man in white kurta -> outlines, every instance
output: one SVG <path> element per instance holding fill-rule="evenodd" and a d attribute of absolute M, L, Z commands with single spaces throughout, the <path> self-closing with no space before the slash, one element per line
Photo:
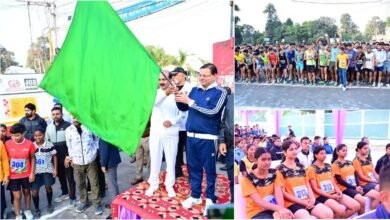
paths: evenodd
<path fill-rule="evenodd" d="M 149 145 L 150 143 L 150 157 L 151 161 L 150 168 L 150 176 L 148 182 L 150 185 L 149 189 L 145 192 L 145 196 L 152 196 L 159 186 L 159 176 L 161 167 L 163 151 L 165 155 L 166 167 L 167 174 L 165 180 L 165 184 L 169 197 L 175 197 L 176 194 L 173 188 L 175 181 L 175 165 L 177 153 L 179 126 L 180 122 L 185 119 L 185 114 L 178 109 L 176 105 L 175 97 L 169 88 L 169 83 L 162 74 L 160 74 L 159 85 L 151 118 L 151 123 Z M 170 73 L 164 73 L 168 78 Z"/>

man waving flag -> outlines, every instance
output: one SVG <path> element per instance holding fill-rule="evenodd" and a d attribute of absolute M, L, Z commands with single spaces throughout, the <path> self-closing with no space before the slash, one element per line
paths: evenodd
<path fill-rule="evenodd" d="M 152 110 L 157 89 L 160 70 L 158 65 L 132 33 L 107 1 L 78 1 L 75 10 L 72 22 L 60 52 L 39 86 L 61 101 L 64 107 L 89 129 L 104 140 L 118 147 L 128 154 L 133 154 L 145 128 Z"/>

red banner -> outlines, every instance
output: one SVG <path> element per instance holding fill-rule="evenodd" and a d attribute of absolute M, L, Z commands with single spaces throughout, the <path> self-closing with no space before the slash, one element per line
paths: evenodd
<path fill-rule="evenodd" d="M 217 83 L 221 86 L 229 86 L 233 91 L 234 89 L 234 38 L 228 39 L 230 40 L 214 43 L 213 48 L 213 62 L 217 67 L 218 71 L 217 78 Z"/>

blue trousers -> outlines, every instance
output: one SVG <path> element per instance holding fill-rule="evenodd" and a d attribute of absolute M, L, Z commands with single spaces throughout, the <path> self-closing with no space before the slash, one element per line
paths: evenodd
<path fill-rule="evenodd" d="M 346 87 L 347 83 L 347 79 L 346 75 L 347 73 L 347 69 L 339 68 L 338 71 L 338 75 L 342 85 L 345 87 Z"/>
<path fill-rule="evenodd" d="M 206 174 L 207 185 L 206 192 L 206 197 L 216 202 L 215 190 L 216 176 L 216 147 L 217 141 L 211 140 L 200 139 L 191 137 L 187 137 L 187 158 L 189 177 L 191 188 L 191 197 L 196 198 L 200 198 L 202 192 L 203 170 L 205 170 Z"/>

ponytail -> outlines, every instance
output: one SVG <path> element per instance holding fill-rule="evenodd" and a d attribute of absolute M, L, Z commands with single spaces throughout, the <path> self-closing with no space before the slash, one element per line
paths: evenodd
<path fill-rule="evenodd" d="M 347 147 L 346 146 L 345 144 L 340 144 L 334 149 L 332 158 L 331 163 L 332 165 L 338 158 L 338 154 L 337 154 L 343 147 Z"/>

